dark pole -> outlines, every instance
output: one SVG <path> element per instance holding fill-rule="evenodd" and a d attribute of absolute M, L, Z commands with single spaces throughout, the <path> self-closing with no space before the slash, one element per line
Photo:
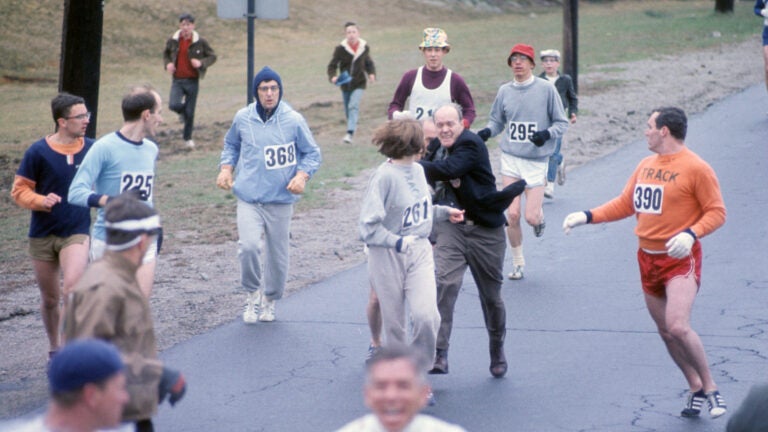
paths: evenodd
<path fill-rule="evenodd" d="M 255 10 L 255 0 L 248 0 L 247 13 L 247 35 L 248 39 L 247 46 L 247 93 L 248 91 L 247 103 L 249 104 L 253 102 L 253 95 L 252 80 L 254 73 L 254 32 Z"/>
<path fill-rule="evenodd" d="M 103 0 L 65 0 L 60 66 L 59 91 L 65 91 L 83 97 L 87 107 L 92 113 L 86 132 L 87 136 L 93 138 L 96 133 L 98 106 L 103 20 Z"/>
<path fill-rule="evenodd" d="M 564 73 L 572 77 L 575 90 L 578 94 L 578 0 L 564 0 L 563 5 L 564 28 L 563 35 L 564 62 L 563 67 Z"/>

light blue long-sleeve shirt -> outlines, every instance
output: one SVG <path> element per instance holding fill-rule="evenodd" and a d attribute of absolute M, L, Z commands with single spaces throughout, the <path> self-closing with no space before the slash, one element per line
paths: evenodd
<path fill-rule="evenodd" d="M 118 132 L 113 132 L 98 139 L 84 158 L 74 177 L 69 189 L 68 199 L 71 204 L 84 207 L 98 207 L 98 200 L 103 195 L 116 196 L 129 189 L 137 189 L 142 200 L 152 206 L 155 181 L 155 164 L 159 148 L 155 143 L 147 139 L 137 142 L 131 141 Z M 99 208 L 92 232 L 94 239 L 106 240 L 105 223 L 105 213 L 103 208 Z"/>
<path fill-rule="evenodd" d="M 299 170 L 312 176 L 319 167 L 322 159 L 320 150 L 303 116 L 293 109 L 284 101 L 280 101 L 274 114 L 265 121 L 257 114 L 255 102 L 238 111 L 224 139 L 224 145 L 219 164 L 235 166 L 235 174 L 233 192 L 237 198 L 249 203 L 276 204 L 286 204 L 293 203 L 299 199 L 299 195 L 292 194 L 285 188 Z"/>

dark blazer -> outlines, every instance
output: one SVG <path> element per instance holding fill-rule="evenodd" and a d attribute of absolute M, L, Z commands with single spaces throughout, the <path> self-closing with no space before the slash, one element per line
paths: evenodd
<path fill-rule="evenodd" d="M 424 159 L 418 162 L 424 167 L 426 179 L 432 184 L 441 181 L 454 193 L 457 201 L 455 207 L 465 210 L 465 219 L 485 227 L 492 228 L 503 226 L 506 222 L 504 211 L 510 204 L 514 198 L 524 191 L 526 183 L 522 180 L 512 184 L 500 191 L 496 190 L 496 180 L 491 168 L 488 150 L 481 138 L 466 128 L 459 136 L 454 144 L 448 148 L 446 157 L 440 160 L 436 158 L 435 143 L 440 141 L 433 140 Z"/>

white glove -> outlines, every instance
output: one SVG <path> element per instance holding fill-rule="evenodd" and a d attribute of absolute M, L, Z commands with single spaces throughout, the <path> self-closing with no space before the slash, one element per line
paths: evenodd
<path fill-rule="evenodd" d="M 768 18 L 768 7 L 761 10 L 761 15 L 764 17 Z"/>
<path fill-rule="evenodd" d="M 398 252 L 402 253 L 406 253 L 411 245 L 413 244 L 418 237 L 413 235 L 408 235 L 401 237 L 401 238 L 399 242 L 399 247 Z"/>
<path fill-rule="evenodd" d="M 568 214 L 565 218 L 563 222 L 563 229 L 565 234 L 569 234 L 571 229 L 585 224 L 587 223 L 587 214 L 582 211 Z"/>
<path fill-rule="evenodd" d="M 666 244 L 667 250 L 667 254 L 672 257 L 677 259 L 681 259 L 689 255 L 695 240 L 694 236 L 684 230 L 670 239 Z"/>
<path fill-rule="evenodd" d="M 393 112 L 392 117 L 393 120 L 404 120 L 415 119 L 415 117 L 410 111 L 406 110 L 404 111 L 397 111 Z"/>

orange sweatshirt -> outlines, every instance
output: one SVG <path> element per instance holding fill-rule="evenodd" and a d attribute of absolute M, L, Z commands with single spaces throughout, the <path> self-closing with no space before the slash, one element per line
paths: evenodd
<path fill-rule="evenodd" d="M 591 211 L 592 216 L 591 223 L 609 222 L 625 218 L 635 214 L 637 219 L 635 232 L 639 239 L 639 247 L 649 250 L 658 251 L 666 250 L 665 244 L 671 237 L 689 228 L 700 238 L 705 236 L 717 229 L 725 222 L 726 211 L 721 194 L 718 180 L 714 171 L 706 162 L 685 146 L 681 151 L 674 154 L 649 156 L 640 162 L 619 196 Z"/>

